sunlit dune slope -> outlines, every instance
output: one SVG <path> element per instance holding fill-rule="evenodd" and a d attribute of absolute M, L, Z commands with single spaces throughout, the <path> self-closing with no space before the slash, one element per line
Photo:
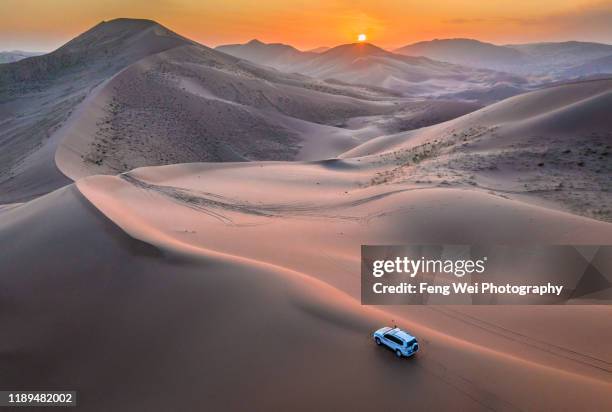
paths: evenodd
<path fill-rule="evenodd" d="M 314 278 L 306 265 L 303 272 L 290 269 L 282 262 L 267 261 L 265 254 L 255 257 L 233 255 L 227 231 L 242 230 L 254 218 L 241 210 L 216 212 L 233 214 L 234 224 L 228 225 L 206 213 L 116 177 L 92 177 L 78 184 L 89 200 L 84 200 L 73 185 L 0 214 L 0 233 L 3 239 L 13 239 L 0 255 L 0 264 L 7 270 L 1 280 L 7 316 L 0 323 L 13 331 L 3 342 L 5 366 L 0 382 L 4 385 L 28 385 L 52 387 L 59 382 L 79 389 L 79 406 L 85 410 L 120 410 L 210 407 L 264 410 L 286 408 L 310 410 L 320 406 L 366 410 L 383 406 L 393 409 L 408 402 L 418 408 L 513 409 L 556 407 L 607 408 L 611 401 L 605 374 L 597 368 L 521 345 L 507 350 L 495 349 L 496 337 L 449 335 L 447 331 L 435 329 L 418 314 L 390 315 L 360 305 L 348 294 Z M 393 353 L 376 347 L 369 336 L 373 328 L 390 322 L 392 315 L 398 323 L 418 335 L 424 348 L 414 360 L 398 362 Z M 335 218 L 292 218 L 258 216 L 278 223 L 259 221 L 259 241 L 278 236 L 275 248 L 277 256 L 290 256 L 296 244 L 275 234 L 274 225 L 315 226 L 310 232 L 339 226 Z M 194 185 L 198 170 L 181 166 L 138 171 L 134 178 L 148 178 L 161 185 L 164 169 L 173 182 L 206 191 L 206 184 Z M 332 261 L 316 276 L 330 280 L 342 270 Z M 585 226 L 584 239 L 596 240 L 588 220 L 574 222 Z M 220 166 L 220 172 L 230 178 L 234 166 Z M 157 213 L 173 213 L 173 224 Z M 341 249 L 327 249 L 326 256 L 341 254 Z M 229 399 L 217 395 L 230 389 L 234 395 Z M 213 229 L 224 246 L 214 245 Z M 240 237 L 232 240 L 240 249 Z M 64 241 L 55 241 L 58 232 Z M 197 391 L 197 399 L 187 395 Z M 321 260 L 320 253 L 310 260 Z M 572 218 L 560 218 L 568 224 Z"/>

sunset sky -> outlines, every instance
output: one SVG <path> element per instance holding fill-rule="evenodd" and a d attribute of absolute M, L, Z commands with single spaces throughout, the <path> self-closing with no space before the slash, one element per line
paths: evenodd
<path fill-rule="evenodd" d="M 98 1 L 76 0 L 0 0 L 0 50 L 14 49 L 44 51 L 52 50 L 101 21 L 119 17 L 136 17 L 153 19 L 179 33 L 209 46 L 247 41 L 255 37 L 266 42 L 284 42 L 303 49 L 353 42 L 359 33 L 366 33 L 369 41 L 383 47 L 394 48 L 418 41 L 436 38 L 467 37 L 500 44 L 545 41 L 579 40 L 612 43 L 612 1 L 588 0 L 517 0 L 509 1 L 487 0 L 370 0 L 237 0 L 231 1 L 173 0 L 114 0 Z"/>

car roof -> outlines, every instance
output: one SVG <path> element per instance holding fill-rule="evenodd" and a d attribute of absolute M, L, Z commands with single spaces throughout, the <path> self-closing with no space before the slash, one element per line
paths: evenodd
<path fill-rule="evenodd" d="M 404 340 L 405 341 L 409 341 L 415 338 L 413 336 L 406 332 L 398 329 L 396 330 L 398 331 L 394 332 L 394 336 Z"/>
<path fill-rule="evenodd" d="M 386 330 L 382 333 L 387 333 L 397 337 L 405 341 L 409 341 L 413 339 L 415 337 L 406 332 L 398 328 L 393 328 L 395 329 L 388 328 L 388 330 Z"/>

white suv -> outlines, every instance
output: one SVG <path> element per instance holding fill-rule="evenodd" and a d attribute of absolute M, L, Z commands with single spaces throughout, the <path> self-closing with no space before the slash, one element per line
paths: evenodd
<path fill-rule="evenodd" d="M 419 345 L 417 339 L 408 333 L 396 327 L 395 328 L 387 327 L 383 327 L 373 333 L 373 337 L 377 345 L 385 345 L 394 351 L 398 357 L 411 356 L 415 354 L 419 349 Z"/>

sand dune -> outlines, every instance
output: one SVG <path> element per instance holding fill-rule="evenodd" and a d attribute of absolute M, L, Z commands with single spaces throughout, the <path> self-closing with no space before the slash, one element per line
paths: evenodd
<path fill-rule="evenodd" d="M 154 22 L 148 20 L 119 19 L 101 23 L 51 53 L 0 66 L 0 144 L 2 148 L 0 155 L 0 203 L 28 200 L 70 183 L 54 165 L 54 155 L 59 141 L 54 135 L 75 108 L 93 88 L 130 64 L 148 55 L 190 42 Z"/>
<path fill-rule="evenodd" d="M 324 81 L 264 68 L 194 43 L 149 20 L 118 19 L 100 24 L 51 53 L 0 67 L 0 143 L 3 149 L 0 159 L 0 204 L 29 200 L 69 183 L 70 179 L 100 173 L 116 173 L 142 166 L 200 161 L 309 160 L 333 157 L 373 137 L 447 120 L 475 109 L 476 104 L 461 102 L 414 101 L 399 98 L 397 93 L 389 90 Z M 345 124 L 354 117 L 368 117 L 376 126 L 347 130 Z M 426 109 L 434 106 L 433 115 Z M 242 138 L 248 132 L 251 139 Z"/>
<path fill-rule="evenodd" d="M 329 145 L 334 146 L 333 138 L 339 133 L 323 124 L 354 116 L 390 113 L 398 109 L 395 103 L 381 100 L 392 96 L 364 91 L 355 96 L 360 90 L 328 85 L 297 76 L 283 75 L 241 62 L 234 58 L 200 46 L 178 48 L 141 60 L 110 80 L 87 104 L 86 117 L 75 116 L 65 129 L 57 157 L 60 168 L 73 178 L 80 174 L 70 172 L 66 163 L 78 163 L 96 173 L 115 173 L 146 165 L 202 161 L 286 160 L 296 158 L 303 136 L 288 124 L 293 118 L 311 123 L 317 134 L 329 136 Z M 73 160 L 63 161 L 68 156 L 74 156 Z M 249 139 L 243 138 L 248 131 Z"/>
<path fill-rule="evenodd" d="M 411 132 L 376 138 L 343 154 L 347 158 L 374 154 L 380 162 L 395 167 L 379 174 L 371 183 L 382 184 L 406 181 L 416 183 L 466 187 L 478 187 L 500 195 L 566 209 L 584 215 L 604 220 L 611 220 L 611 184 L 612 166 L 610 159 L 612 123 L 607 110 L 612 101 L 612 80 L 600 80 L 561 85 L 517 96 L 448 122 Z"/>
<path fill-rule="evenodd" d="M 263 68 L 202 46 L 189 46 L 175 48 L 141 60 L 115 76 L 89 97 L 58 133 L 61 142 L 56 155 L 57 164 L 66 175 L 74 179 L 94 174 L 114 174 L 142 166 L 202 161 L 311 160 L 333 157 L 372 138 L 393 131 L 412 129 L 458 116 L 479 107 L 469 103 L 441 101 L 408 101 L 382 90 L 336 84 Z M 355 118 L 368 120 L 357 128 Z"/>
<path fill-rule="evenodd" d="M 574 242 L 598 242 L 612 234 L 612 226 L 476 193 L 437 189 L 373 196 L 372 189 L 356 189 L 363 169 L 325 162 L 316 164 L 261 163 L 214 165 L 199 164 L 140 169 L 127 177 L 91 177 L 77 183 L 80 193 L 73 185 L 0 214 L 0 232 L 4 239 L 18 239 L 0 252 L 0 266 L 8 268 L 1 280 L 7 314 L 1 323 L 14 332 L 2 342 L 6 359 L 1 384 L 53 387 L 59 383 L 80 389 L 80 406 L 86 410 L 119 410 L 209 407 L 264 409 L 324 407 L 361 410 L 410 404 L 419 409 L 516 409 L 569 408 L 606 409 L 612 401 L 607 373 L 593 365 L 506 339 L 466 323 L 445 330 L 431 327 L 447 321 L 448 315 L 424 308 L 408 311 L 391 307 L 392 314 L 361 306 L 352 298 L 358 290 L 357 245 L 364 240 L 405 241 L 429 232 L 429 240 L 448 239 L 448 233 L 462 233 L 462 241 L 484 234 L 468 220 L 488 213 L 492 222 L 504 215 L 504 226 L 493 225 L 489 236 L 524 239 L 520 228 L 538 221 L 535 241 L 559 239 L 562 233 L 572 233 Z M 419 335 L 425 348 L 413 362 L 397 362 L 392 353 L 378 349 L 368 336 L 372 329 L 392 318 Z M 225 206 L 180 202 L 159 187 L 179 188 L 206 199 L 209 191 Z M 568 320 L 579 325 L 584 316 L 605 326 L 610 313 L 605 307 L 573 314 Z M 517 315 L 535 325 L 555 312 L 553 307 Z M 445 207 L 464 220 L 448 215 L 448 221 L 426 219 L 433 205 Z M 423 227 L 406 230 L 397 223 L 421 221 Z M 598 357 L 609 357 L 608 348 L 589 348 Z M 557 338 L 556 347 L 574 344 Z M 465 225 L 460 229 L 444 225 L 448 222 Z M 258 185 L 247 185 L 244 179 L 255 179 Z M 252 213 L 258 206 L 269 215 Z M 52 241 L 61 232 L 64 242 Z M 489 319 L 498 311 L 487 308 Z M 33 284 L 43 293 L 32 294 Z M 232 397 L 221 396 L 231 387 Z"/>

